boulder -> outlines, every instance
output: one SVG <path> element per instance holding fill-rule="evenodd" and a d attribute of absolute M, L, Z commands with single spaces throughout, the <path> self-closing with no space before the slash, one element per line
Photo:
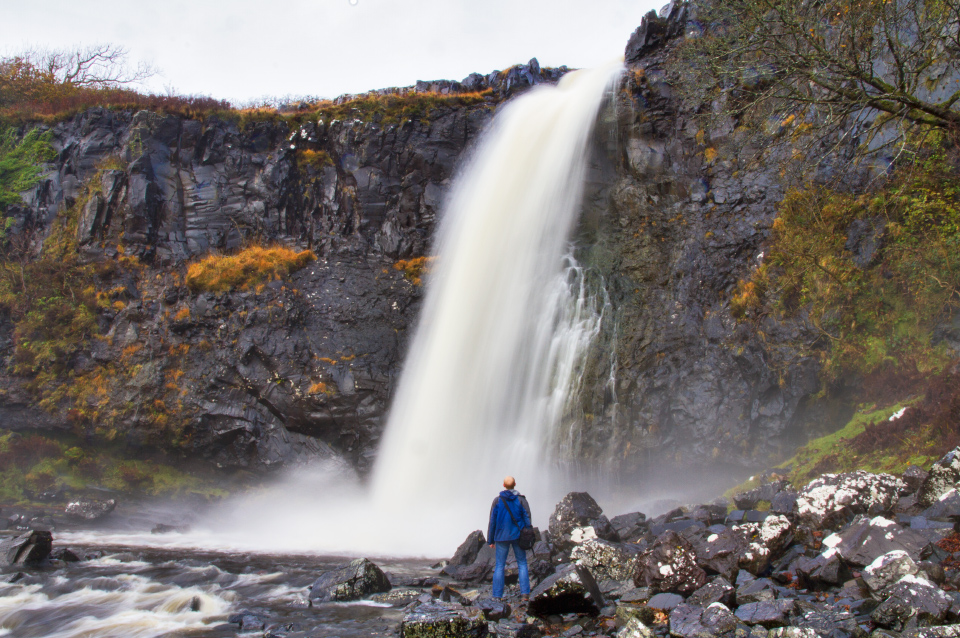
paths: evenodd
<path fill-rule="evenodd" d="M 619 540 L 613 527 L 603 515 L 602 510 L 593 498 L 586 492 L 571 492 L 564 497 L 555 509 L 549 520 L 549 528 L 550 538 L 558 552 L 565 553 L 570 550 L 573 546 L 590 538 L 602 538 L 606 536 L 608 540 Z"/>
<path fill-rule="evenodd" d="M 634 542 L 642 536 L 646 530 L 646 515 L 639 512 L 635 512 L 617 516 L 609 520 L 611 524 L 618 534 L 621 539 L 626 542 Z"/>
<path fill-rule="evenodd" d="M 729 608 L 735 604 L 735 589 L 730 582 L 720 575 L 710 582 L 694 592 L 688 597 L 686 603 L 702 607 L 707 607 L 713 603 L 718 602 Z"/>
<path fill-rule="evenodd" d="M 927 508 L 934 504 L 941 496 L 960 482 L 960 447 L 953 450 L 940 459 L 932 466 L 917 493 L 917 502 L 923 508 Z"/>
<path fill-rule="evenodd" d="M 477 530 L 470 533 L 463 543 L 459 546 L 454 555 L 450 560 L 449 566 L 457 566 L 470 565 L 475 561 L 479 552 L 486 544 L 484 535 L 482 531 Z"/>
<path fill-rule="evenodd" d="M 48 557 L 52 549 L 52 534 L 48 531 L 41 531 L 33 530 L 33 531 L 0 541 L 0 558 L 6 566 L 19 565 L 33 565 L 39 563 Z"/>
<path fill-rule="evenodd" d="M 738 554 L 738 566 L 756 575 L 767 570 L 771 562 L 792 540 L 792 525 L 784 515 L 767 516 L 760 524 L 750 523 L 734 527 L 734 531 L 742 535 L 746 540 L 744 549 Z"/>
<path fill-rule="evenodd" d="M 850 565 L 863 567 L 870 564 L 879 557 L 896 550 L 903 550 L 915 561 L 919 561 L 921 553 L 930 543 L 924 535 L 917 531 L 902 527 L 891 520 L 881 517 L 875 517 L 871 519 L 864 519 L 852 525 L 841 533 L 832 535 L 824 540 L 824 544 L 835 547 L 838 554 Z"/>
<path fill-rule="evenodd" d="M 245 610 L 228 616 L 228 622 L 239 625 L 239 630 L 244 633 L 258 632 L 262 632 L 265 628 L 268 618 L 260 613 Z"/>
<path fill-rule="evenodd" d="M 870 617 L 877 625 L 900 632 L 909 619 L 915 618 L 920 625 L 936 625 L 944 620 L 953 600 L 933 583 L 924 578 L 907 575 L 890 587 L 887 598 L 874 610 Z"/>
<path fill-rule="evenodd" d="M 787 481 L 781 479 L 776 481 L 771 482 L 733 496 L 733 500 L 737 509 L 746 510 L 754 509 L 761 501 L 771 502 L 777 494 L 787 486 Z"/>
<path fill-rule="evenodd" d="M 821 554 L 813 558 L 800 558 L 794 566 L 793 570 L 803 587 L 814 590 L 825 589 L 838 586 L 850 579 L 851 575 L 849 568 L 835 549 L 830 548 Z"/>
<path fill-rule="evenodd" d="M 743 535 L 738 533 L 724 526 L 715 532 L 708 529 L 694 535 L 690 538 L 697 560 L 697 564 L 707 572 L 717 574 L 729 580 L 733 580 L 739 568 L 740 555 L 745 545 Z"/>
<path fill-rule="evenodd" d="M 489 624 L 490 631 L 498 638 L 540 638 L 542 634 L 537 626 L 533 624 L 503 621 Z"/>
<path fill-rule="evenodd" d="M 775 495 L 771 503 L 770 510 L 771 514 L 793 514 L 796 510 L 799 493 L 792 490 L 784 490 Z"/>
<path fill-rule="evenodd" d="M 571 555 L 571 560 L 588 568 L 595 579 L 603 580 L 607 579 L 619 581 L 625 581 L 631 579 L 635 570 L 635 562 L 639 552 L 627 545 L 596 539 L 590 539 L 573 548 Z"/>
<path fill-rule="evenodd" d="M 355 600 L 371 594 L 389 591 L 391 587 L 389 580 L 382 570 L 372 562 L 365 558 L 360 558 L 353 561 L 348 565 L 322 574 L 311 586 L 310 599 L 322 602 Z"/>
<path fill-rule="evenodd" d="M 616 634 L 617 638 L 655 638 L 656 634 L 645 624 L 638 618 L 630 618 L 620 629 Z"/>
<path fill-rule="evenodd" d="M 545 579 L 531 592 L 528 613 L 537 616 L 570 613 L 584 613 L 597 615 L 604 605 L 604 600 L 595 580 L 588 569 L 579 565 L 569 565 Z"/>
<path fill-rule="evenodd" d="M 954 488 L 950 488 L 942 494 L 928 507 L 921 514 L 922 517 L 928 519 L 953 522 L 960 519 L 960 493 Z"/>
<path fill-rule="evenodd" d="M 738 606 L 753 603 L 773 600 L 777 598 L 774 582 L 767 578 L 760 578 L 745 583 L 736 589 L 736 602 Z"/>
<path fill-rule="evenodd" d="M 916 562 L 903 550 L 895 550 L 878 557 L 863 569 L 861 577 L 868 590 L 874 594 L 880 594 L 892 585 L 899 581 L 905 576 L 918 574 L 920 569 Z"/>
<path fill-rule="evenodd" d="M 489 621 L 497 621 L 509 617 L 512 610 L 510 605 L 500 600 L 489 598 L 483 598 L 476 601 L 474 606 L 482 612 L 484 617 Z"/>
<path fill-rule="evenodd" d="M 739 606 L 735 613 L 736 617 L 748 625 L 759 625 L 769 629 L 788 626 L 789 622 L 789 616 L 796 610 L 796 601 L 789 599 L 777 599 L 777 600 L 752 603 Z"/>
<path fill-rule="evenodd" d="M 911 465 L 901 474 L 901 479 L 905 485 L 905 493 L 909 494 L 919 491 L 930 473 L 916 465 Z"/>
<path fill-rule="evenodd" d="M 488 635 L 488 625 L 482 614 L 477 611 L 473 612 L 459 604 L 434 601 L 419 605 L 405 615 L 401 621 L 399 628 L 400 638 L 481 638 Z"/>
<path fill-rule="evenodd" d="M 797 500 L 797 514 L 801 522 L 816 528 L 834 528 L 856 514 L 878 515 L 891 512 L 898 499 L 900 491 L 905 486 L 901 480 L 888 474 L 874 474 L 862 471 L 839 474 L 826 474 L 812 481 L 800 491 Z"/>
<path fill-rule="evenodd" d="M 673 609 L 684 602 L 684 598 L 678 594 L 668 593 L 658 593 L 651 597 L 646 604 L 649 609 L 660 611 L 668 611 Z"/>
<path fill-rule="evenodd" d="M 818 609 L 805 610 L 793 619 L 794 627 L 815 633 L 814 635 L 826 638 L 866 638 L 868 634 L 858 623 L 856 616 L 852 612 L 842 609 Z"/>
<path fill-rule="evenodd" d="M 669 627 L 670 635 L 676 638 L 704 638 L 708 636 L 718 636 L 735 632 L 737 625 L 737 618 L 727 607 L 720 603 L 713 603 L 707 608 L 686 604 L 679 605 L 672 610 L 669 617 Z"/>
<path fill-rule="evenodd" d="M 70 517 L 87 521 L 93 521 L 102 519 L 114 511 L 117 503 L 114 499 L 102 500 L 83 498 L 68 503 L 64 510 L 66 515 Z"/>
<path fill-rule="evenodd" d="M 656 592 L 691 593 L 706 584 L 706 574 L 702 568 L 698 566 L 696 553 L 690 543 L 673 531 L 667 531 L 657 538 L 652 548 L 637 557 L 637 567 L 634 577 L 634 582 L 637 587 L 649 587 Z"/>

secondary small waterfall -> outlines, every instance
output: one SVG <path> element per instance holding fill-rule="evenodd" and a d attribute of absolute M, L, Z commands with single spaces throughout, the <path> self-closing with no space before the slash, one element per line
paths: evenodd
<path fill-rule="evenodd" d="M 436 240 L 434 270 L 428 278 L 424 308 L 401 379 L 374 470 L 372 486 L 376 507 L 406 507 L 411 491 L 421 486 L 446 497 L 444 505 L 486 503 L 494 497 L 504 475 L 513 473 L 522 492 L 546 505 L 558 490 L 553 461 L 565 438 L 562 421 L 578 388 L 588 346 L 599 330 L 603 304 L 589 294 L 582 271 L 568 253 L 568 240 L 580 209 L 592 130 L 604 97 L 621 68 L 619 64 L 567 74 L 557 86 L 537 87 L 504 107 L 450 194 Z"/>

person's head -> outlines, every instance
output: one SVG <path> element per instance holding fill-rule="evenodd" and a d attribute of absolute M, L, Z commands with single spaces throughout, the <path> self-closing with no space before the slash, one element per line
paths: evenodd
<path fill-rule="evenodd" d="M 515 479 L 511 476 L 506 476 L 503 482 L 503 488 L 510 490 L 515 489 L 516 483 Z"/>

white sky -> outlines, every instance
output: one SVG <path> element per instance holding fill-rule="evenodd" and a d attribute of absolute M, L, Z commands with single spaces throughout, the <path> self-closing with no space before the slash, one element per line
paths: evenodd
<path fill-rule="evenodd" d="M 131 59 L 149 62 L 163 74 L 150 81 L 147 88 L 159 92 L 171 87 L 181 94 L 201 94 L 243 102 L 263 96 L 309 95 L 327 97 L 385 87 L 412 85 L 416 80 L 461 79 L 473 72 L 486 73 L 537 57 L 542 66 L 588 67 L 622 55 L 629 36 L 649 9 L 659 10 L 663 0 L 117 0 L 0 0 L 0 51 L 8 55 L 31 46 L 56 47 L 107 42 L 127 47 Z"/>

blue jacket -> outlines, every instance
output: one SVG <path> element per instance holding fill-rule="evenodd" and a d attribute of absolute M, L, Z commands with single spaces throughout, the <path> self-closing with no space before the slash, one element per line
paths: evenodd
<path fill-rule="evenodd" d="M 503 490 L 493 502 L 491 509 L 487 537 L 487 543 L 515 541 L 519 538 L 521 528 L 532 525 L 530 510 L 525 498 L 515 490 Z M 512 513 L 517 522 L 515 525 L 509 514 Z M 506 506 L 511 510 L 508 514 Z"/>

